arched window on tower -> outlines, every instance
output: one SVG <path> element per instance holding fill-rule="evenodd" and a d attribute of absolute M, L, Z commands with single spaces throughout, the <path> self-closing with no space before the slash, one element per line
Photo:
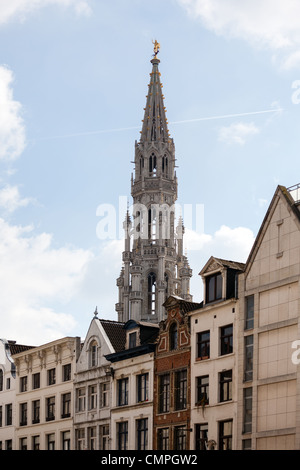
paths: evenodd
<path fill-rule="evenodd" d="M 148 276 L 148 313 L 151 315 L 155 315 L 156 297 L 156 277 L 155 273 L 151 272 Z"/>
<path fill-rule="evenodd" d="M 165 154 L 162 158 L 162 172 L 163 176 L 167 178 L 168 176 L 168 158 Z"/>
<path fill-rule="evenodd" d="M 157 159 L 155 154 L 153 153 L 152 153 L 149 158 L 149 175 L 154 177 L 156 176 L 157 164 Z"/>
<path fill-rule="evenodd" d="M 142 176 L 144 165 L 144 158 L 142 155 L 140 158 L 140 176 Z"/>
<path fill-rule="evenodd" d="M 157 217 L 155 208 L 153 206 L 149 208 L 148 213 L 148 239 L 152 241 L 153 245 L 154 244 L 156 243 L 157 233 Z"/>
<path fill-rule="evenodd" d="M 168 297 L 169 289 L 169 278 L 167 273 L 166 272 L 164 276 L 165 286 L 165 299 L 169 298 Z"/>
<path fill-rule="evenodd" d="M 177 322 L 175 321 L 170 327 L 169 331 L 170 349 L 170 350 L 174 350 L 177 349 L 178 345 L 178 335 Z"/>

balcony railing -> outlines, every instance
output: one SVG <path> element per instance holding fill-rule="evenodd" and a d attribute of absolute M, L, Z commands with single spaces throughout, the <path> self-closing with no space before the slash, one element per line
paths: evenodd
<path fill-rule="evenodd" d="M 294 200 L 296 204 L 300 202 L 300 182 L 299 184 L 292 186 L 288 188 L 287 189 L 290 194 Z"/>

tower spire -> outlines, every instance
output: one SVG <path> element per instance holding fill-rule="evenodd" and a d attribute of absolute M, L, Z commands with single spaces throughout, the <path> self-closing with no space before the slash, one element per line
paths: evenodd
<path fill-rule="evenodd" d="M 152 65 L 152 71 L 150 74 L 150 81 L 148 85 L 148 93 L 146 96 L 146 104 L 141 134 L 140 142 L 160 142 L 167 142 L 169 138 L 168 122 L 166 116 L 166 109 L 164 105 L 164 96 L 162 90 L 163 86 L 160 80 L 161 75 L 158 68 L 160 61 L 157 57 L 160 45 L 155 40 L 154 47 L 154 57 L 151 61 Z"/>
<path fill-rule="evenodd" d="M 131 193 L 133 200 L 133 209 L 130 228 L 130 237 L 128 230 L 123 255 L 124 268 L 117 281 L 119 289 L 119 301 L 116 305 L 119 321 L 126 321 L 130 318 L 139 321 L 147 321 L 158 323 L 165 318 L 165 310 L 163 305 L 167 297 L 175 292 L 183 298 L 191 298 L 189 294 L 189 284 L 191 273 L 187 260 L 183 255 L 182 233 L 184 232 L 180 218 L 180 231 L 175 226 L 175 203 L 177 199 L 177 178 L 175 170 L 175 148 L 173 140 L 169 134 L 159 69 L 160 61 L 157 57 L 160 47 L 159 43 L 154 41 L 154 54 L 151 60 L 152 67 L 142 128 L 139 142 L 135 141 L 135 168 L 131 180 Z M 129 225 L 129 216 L 127 212 L 125 227 Z"/>

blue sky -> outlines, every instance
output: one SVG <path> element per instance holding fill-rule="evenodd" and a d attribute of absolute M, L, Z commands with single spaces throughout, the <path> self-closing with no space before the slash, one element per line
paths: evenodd
<path fill-rule="evenodd" d="M 204 207 L 204 228 L 197 232 L 194 222 L 186 226 L 185 245 L 193 272 L 191 288 L 195 301 L 202 301 L 202 285 L 198 273 L 211 255 L 245 262 L 277 184 L 291 186 L 300 182 L 300 81 L 300 6 L 294 1 L 264 0 L 172 0 L 146 2 L 141 0 L 0 0 L 0 233 L 1 337 L 37 345 L 67 335 L 84 337 L 96 306 L 102 318 L 117 319 L 114 306 L 118 299 L 115 281 L 120 272 L 123 243 L 118 234 L 114 239 L 100 240 L 97 231 L 99 205 L 110 204 L 119 210 L 119 197 L 130 197 L 130 180 L 133 169 L 134 143 L 139 137 L 151 69 L 152 39 L 160 41 L 160 69 L 171 136 L 175 140 L 179 186 L 179 204 Z"/>

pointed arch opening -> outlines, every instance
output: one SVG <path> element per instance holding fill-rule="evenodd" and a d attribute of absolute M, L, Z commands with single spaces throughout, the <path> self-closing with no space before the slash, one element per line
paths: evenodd
<path fill-rule="evenodd" d="M 153 271 L 148 274 L 148 311 L 149 315 L 155 315 L 156 311 L 156 287 L 157 283 L 156 279 L 156 275 Z"/>

